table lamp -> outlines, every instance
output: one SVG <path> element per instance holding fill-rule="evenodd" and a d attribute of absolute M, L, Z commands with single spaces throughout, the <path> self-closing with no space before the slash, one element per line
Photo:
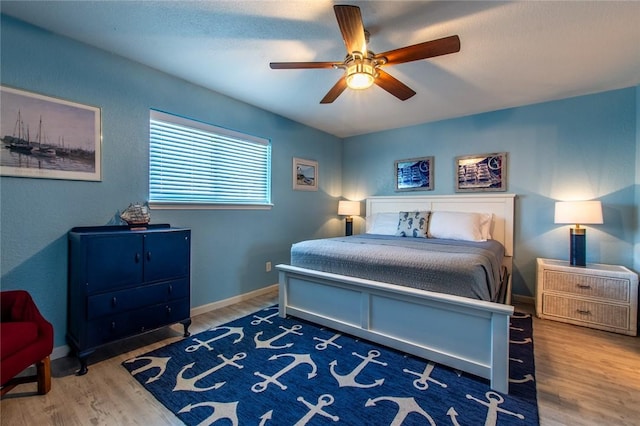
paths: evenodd
<path fill-rule="evenodd" d="M 555 202 L 555 215 L 554 222 L 557 224 L 575 224 L 575 227 L 570 228 L 570 265 L 575 266 L 586 266 L 586 230 L 580 227 L 580 224 L 603 224 L 602 206 L 600 201 L 565 201 L 565 202 Z"/>
<path fill-rule="evenodd" d="M 345 235 L 350 237 L 353 233 L 353 220 L 352 216 L 360 215 L 360 202 L 356 201 L 352 201 L 340 200 L 338 206 L 338 215 L 346 216 L 346 224 Z"/>

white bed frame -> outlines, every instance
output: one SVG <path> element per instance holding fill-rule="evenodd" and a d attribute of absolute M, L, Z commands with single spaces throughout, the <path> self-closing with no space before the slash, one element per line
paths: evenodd
<path fill-rule="evenodd" d="M 509 316 L 514 312 L 511 305 L 488 302 L 416 289 L 380 282 L 285 265 L 279 265 L 279 316 L 291 315 L 387 346 L 488 379 L 492 388 L 500 392 L 508 393 Z M 366 214 L 419 210 L 444 211 L 484 212 L 493 214 L 492 237 L 505 245 L 505 265 L 509 272 L 507 295 L 511 293 L 511 269 L 513 253 L 514 206 L 515 195 L 511 194 L 373 197 L 366 200 Z"/>

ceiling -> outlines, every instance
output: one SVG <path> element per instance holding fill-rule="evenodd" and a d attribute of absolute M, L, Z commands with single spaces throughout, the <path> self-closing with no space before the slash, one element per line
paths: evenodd
<path fill-rule="evenodd" d="M 295 1 L 42 1 L 3 1 L 0 5 L 2 13 L 144 64 L 207 88 L 340 137 L 345 137 L 433 121 L 632 86 L 640 84 L 640 1 L 536 1 L 514 2 L 480 1 L 349 1 L 338 3 L 360 6 L 365 27 L 371 34 L 369 49 L 377 53 L 456 34 L 461 38 L 461 49 L 459 53 L 387 67 L 386 71 L 416 91 L 415 96 L 403 102 L 376 86 L 363 91 L 346 90 L 333 104 L 318 103 L 340 77 L 343 71 L 331 69 L 271 70 L 268 62 L 311 61 L 342 61 L 346 51 L 332 6 L 336 2 L 323 0 Z"/>

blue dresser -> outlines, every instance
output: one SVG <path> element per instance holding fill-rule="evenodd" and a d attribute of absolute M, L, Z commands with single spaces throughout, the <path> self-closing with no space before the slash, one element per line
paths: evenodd
<path fill-rule="evenodd" d="M 190 250 L 191 230 L 161 225 L 148 225 L 142 229 L 131 229 L 127 226 L 78 227 L 69 231 L 68 313 L 67 341 L 80 361 L 79 375 L 87 373 L 87 359 L 98 346 L 175 323 L 183 323 L 185 337 L 189 335 L 188 328 L 191 323 L 190 314 Z"/>

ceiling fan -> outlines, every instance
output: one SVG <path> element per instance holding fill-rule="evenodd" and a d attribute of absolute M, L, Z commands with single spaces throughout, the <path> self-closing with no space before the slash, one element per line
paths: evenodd
<path fill-rule="evenodd" d="M 341 62 L 270 62 L 270 69 L 310 69 L 321 68 L 344 69 L 345 73 L 319 103 L 323 104 L 332 103 L 348 87 L 355 89 L 366 89 L 375 83 L 382 88 L 402 101 L 409 99 L 417 93 L 382 69 L 382 67 L 454 53 L 460 51 L 460 38 L 456 35 L 400 48 L 382 53 L 376 54 L 367 49 L 368 33 L 364 27 L 359 7 L 347 5 L 334 5 L 334 9 L 338 23 L 347 51 L 346 58 Z"/>

